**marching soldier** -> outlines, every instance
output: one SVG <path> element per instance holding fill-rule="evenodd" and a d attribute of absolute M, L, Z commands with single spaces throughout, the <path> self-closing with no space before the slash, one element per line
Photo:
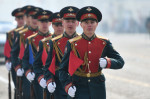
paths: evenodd
<path fill-rule="evenodd" d="M 15 87 L 16 87 L 16 74 L 14 68 L 12 68 L 11 53 L 10 54 L 11 51 L 14 39 L 14 34 L 15 36 L 14 32 L 16 29 L 22 27 L 24 24 L 24 20 L 23 15 L 24 17 L 24 13 L 22 9 L 23 8 L 19 8 L 15 9 L 12 13 L 12 16 L 14 16 L 17 23 L 17 27 L 16 28 L 12 30 L 7 33 L 7 40 L 5 44 L 4 50 L 5 60 L 6 63 L 5 64 L 8 71 L 10 71 L 11 71 L 12 77 L 13 82 Z M 15 96 L 14 99 L 17 97 L 14 95 Z M 9 73 L 10 76 L 10 72 Z M 11 98 L 11 95 L 10 96 Z"/>
<path fill-rule="evenodd" d="M 17 35 L 19 32 L 20 31 L 28 27 L 29 25 L 29 21 L 30 21 L 28 17 L 28 13 L 26 13 L 27 11 L 28 10 L 32 8 L 34 6 L 28 5 L 23 7 L 22 6 L 23 13 L 24 11 L 24 16 L 23 17 L 25 21 L 25 25 L 20 27 L 16 29 L 15 28 L 14 34 L 15 32 L 14 41 L 16 39 Z"/>
<path fill-rule="evenodd" d="M 62 18 L 61 20 L 60 15 L 57 11 L 57 13 L 53 13 L 50 17 L 50 22 L 52 22 L 52 26 L 54 30 L 54 34 L 53 35 L 43 39 L 39 42 L 39 49 L 37 53 L 36 54 L 33 67 L 34 71 L 34 72 L 36 75 L 36 77 L 34 78 L 38 79 L 38 81 L 41 87 L 44 88 L 44 89 L 43 97 L 45 97 L 45 96 L 46 95 L 47 98 L 43 98 L 44 99 L 49 99 L 50 97 L 50 92 L 49 94 L 48 90 L 45 90 L 46 86 L 46 80 L 44 78 L 44 68 L 47 57 L 47 55 L 49 47 L 49 40 L 61 34 L 63 34 L 64 30 L 64 27 L 62 25 Z M 45 93 L 47 94 L 44 94 L 45 92 L 47 92 Z"/>
<path fill-rule="evenodd" d="M 45 76 L 47 83 L 47 87 L 49 92 L 54 94 L 55 99 L 66 99 L 67 97 L 67 95 L 59 80 L 59 66 L 61 62 L 62 57 L 63 57 L 66 44 L 68 40 L 76 36 L 77 36 L 76 29 L 76 28 L 78 25 L 78 21 L 76 19 L 76 14 L 78 10 L 78 8 L 71 6 L 69 6 L 64 8 L 60 11 L 60 15 L 63 19 L 63 23 L 62 21 L 65 31 L 63 34 L 51 39 L 49 42 L 50 46 L 50 50 L 48 54 L 48 58 L 47 58 L 45 67 L 46 69 Z"/>
<path fill-rule="evenodd" d="M 124 61 L 117 51 L 114 49 L 110 41 L 104 37 L 98 36 L 95 33 L 96 27 L 98 26 L 98 22 L 100 22 L 102 18 L 102 15 L 100 11 L 96 8 L 91 6 L 86 6 L 88 7 L 84 7 L 79 10 L 76 16 L 77 20 L 81 22 L 81 24 L 80 24 L 83 29 L 83 31 L 82 35 L 81 35 L 69 40 L 67 43 L 67 45 L 64 56 L 61 63 L 60 68 L 60 77 L 59 77 L 66 91 L 70 97 L 67 98 L 70 99 L 72 96 L 76 99 L 106 99 L 105 78 L 103 74 L 102 73 L 102 69 L 107 69 L 105 68 L 114 69 L 119 69 L 123 67 L 124 63 Z"/>
<path fill-rule="evenodd" d="M 42 96 L 43 93 L 42 88 L 39 84 L 37 79 L 33 79 L 35 78 L 35 74 L 33 69 L 33 65 L 34 59 L 39 47 L 38 46 L 40 40 L 44 38 L 48 37 L 52 35 L 49 31 L 49 25 L 50 27 L 49 18 L 50 17 L 52 13 L 51 11 L 43 10 L 41 11 L 40 11 L 35 15 L 35 18 L 39 19 L 38 20 L 38 32 L 36 34 L 32 35 L 31 36 L 27 38 L 26 42 L 24 55 L 23 58 L 23 68 L 25 71 L 25 75 L 30 82 L 31 84 L 30 88 L 31 87 L 33 86 L 34 90 L 33 91 L 35 92 L 30 92 L 36 95 L 34 97 L 34 95 L 30 98 L 35 99 L 42 99 L 43 97 L 42 98 L 43 94 Z M 32 95 L 31 93 L 30 95 Z"/>
<path fill-rule="evenodd" d="M 28 15 L 28 19 L 30 22 L 30 24 L 28 25 L 29 26 L 19 31 L 19 34 L 18 32 L 17 36 L 12 52 L 13 57 L 12 57 L 15 62 L 16 59 L 15 65 L 14 63 L 15 70 L 17 74 L 17 79 L 18 77 L 17 81 L 20 87 L 18 93 L 19 95 L 22 94 L 22 89 L 23 91 L 23 95 L 25 96 L 22 96 L 26 99 L 28 99 L 30 97 L 30 93 L 29 91 L 30 87 L 30 83 L 23 74 L 24 72 L 24 70 L 22 68 L 22 58 L 24 54 L 25 46 L 25 41 L 27 37 L 31 35 L 36 33 L 37 31 L 37 19 L 34 18 L 35 14 L 40 10 L 42 10 L 41 8 L 33 7 L 34 6 L 30 7 L 32 6 L 28 7 L 27 12 L 26 10 L 26 15 Z M 22 83 L 23 81 L 23 85 Z M 22 77 L 24 78 L 21 78 Z"/>

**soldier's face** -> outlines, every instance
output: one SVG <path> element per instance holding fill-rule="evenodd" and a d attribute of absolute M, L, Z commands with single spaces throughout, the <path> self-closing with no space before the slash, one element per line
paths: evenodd
<path fill-rule="evenodd" d="M 37 28 L 38 24 L 37 25 L 38 20 L 31 17 L 31 16 L 29 17 L 30 21 L 30 26 L 33 28 Z"/>
<path fill-rule="evenodd" d="M 24 18 L 27 25 L 31 24 L 30 23 L 30 20 L 28 16 L 25 15 Z"/>
<path fill-rule="evenodd" d="M 16 21 L 18 26 L 19 26 L 19 27 L 24 25 L 25 21 L 24 23 L 24 18 L 22 17 L 18 17 L 20 18 L 15 18 Z"/>
<path fill-rule="evenodd" d="M 87 20 L 82 22 L 80 23 L 82 24 L 80 24 L 83 29 L 83 32 L 86 34 L 94 34 L 97 26 L 98 26 L 98 23 L 96 21 L 92 20 Z"/>
<path fill-rule="evenodd" d="M 71 20 L 63 20 L 63 25 L 66 32 L 67 33 L 74 33 L 76 30 L 77 25 L 78 27 L 79 22 L 77 20 L 73 20 L 69 19 Z"/>
<path fill-rule="evenodd" d="M 41 32 L 45 33 L 49 31 L 49 26 L 52 24 L 48 21 L 38 21 L 38 27 Z"/>
<path fill-rule="evenodd" d="M 53 24 L 52 25 L 52 26 L 54 30 L 55 35 L 59 35 L 63 33 L 64 32 L 64 28 L 62 24 L 57 25 Z"/>

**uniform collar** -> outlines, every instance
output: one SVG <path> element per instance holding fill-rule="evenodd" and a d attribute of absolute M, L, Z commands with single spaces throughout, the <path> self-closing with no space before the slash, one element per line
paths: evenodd
<path fill-rule="evenodd" d="M 51 33 L 48 31 L 47 33 L 43 33 L 39 31 L 38 30 L 38 34 L 42 36 L 47 36 Z"/>
<path fill-rule="evenodd" d="M 77 33 L 75 31 L 74 33 L 71 37 L 65 32 L 64 31 L 63 37 L 69 38 L 70 39 L 77 36 Z"/>
<path fill-rule="evenodd" d="M 32 31 L 37 31 L 38 29 L 39 28 L 34 29 L 30 26 L 28 26 L 28 29 Z"/>
<path fill-rule="evenodd" d="M 96 37 L 95 33 L 91 38 L 87 37 L 83 32 L 82 34 L 82 38 L 84 38 L 85 40 L 92 41 L 95 37 L 96 39 Z"/>

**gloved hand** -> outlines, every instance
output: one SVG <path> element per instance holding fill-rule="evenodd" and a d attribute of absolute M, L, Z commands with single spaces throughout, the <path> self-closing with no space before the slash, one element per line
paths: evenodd
<path fill-rule="evenodd" d="M 34 72 L 30 72 L 27 74 L 27 78 L 30 82 L 33 81 L 35 77 L 35 73 Z"/>
<path fill-rule="evenodd" d="M 46 80 L 43 78 L 42 78 L 39 83 L 41 87 L 46 88 L 47 84 L 46 86 Z"/>
<path fill-rule="evenodd" d="M 56 87 L 56 83 L 54 82 L 50 82 L 48 85 L 48 90 L 51 94 L 52 93 L 54 92 Z"/>
<path fill-rule="evenodd" d="M 101 58 L 100 57 L 99 62 L 101 68 L 105 68 L 107 65 L 107 60 L 105 58 Z"/>
<path fill-rule="evenodd" d="M 17 70 L 17 76 L 21 77 L 21 75 L 22 77 L 24 73 L 24 69 L 20 68 Z"/>
<path fill-rule="evenodd" d="M 5 64 L 8 71 L 12 70 L 11 69 L 11 62 L 6 62 L 6 64 Z"/>
<path fill-rule="evenodd" d="M 69 96 L 74 97 L 75 97 L 76 87 L 75 86 L 71 86 L 68 90 L 68 92 Z"/>

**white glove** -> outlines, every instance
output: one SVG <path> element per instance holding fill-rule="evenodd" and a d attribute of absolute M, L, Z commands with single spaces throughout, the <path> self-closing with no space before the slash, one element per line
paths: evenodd
<path fill-rule="evenodd" d="M 54 92 L 56 87 L 56 83 L 54 82 L 50 82 L 48 85 L 48 90 L 51 94 L 52 93 Z"/>
<path fill-rule="evenodd" d="M 17 76 L 21 76 L 19 77 L 23 76 L 24 73 L 24 69 L 20 68 L 17 70 Z"/>
<path fill-rule="evenodd" d="M 46 86 L 46 81 L 43 77 L 40 81 L 40 83 L 39 83 L 41 87 L 46 88 L 47 84 Z"/>
<path fill-rule="evenodd" d="M 12 70 L 11 69 L 11 62 L 6 62 L 6 64 L 5 64 L 8 71 Z"/>
<path fill-rule="evenodd" d="M 30 72 L 27 74 L 27 78 L 30 82 L 33 81 L 35 77 L 35 73 L 34 72 Z"/>
<path fill-rule="evenodd" d="M 101 58 L 100 57 L 99 62 L 101 68 L 105 68 L 107 64 L 107 60 L 105 58 Z"/>
<path fill-rule="evenodd" d="M 69 96 L 74 97 L 75 97 L 76 87 L 75 86 L 71 86 L 68 90 L 68 92 Z"/>

